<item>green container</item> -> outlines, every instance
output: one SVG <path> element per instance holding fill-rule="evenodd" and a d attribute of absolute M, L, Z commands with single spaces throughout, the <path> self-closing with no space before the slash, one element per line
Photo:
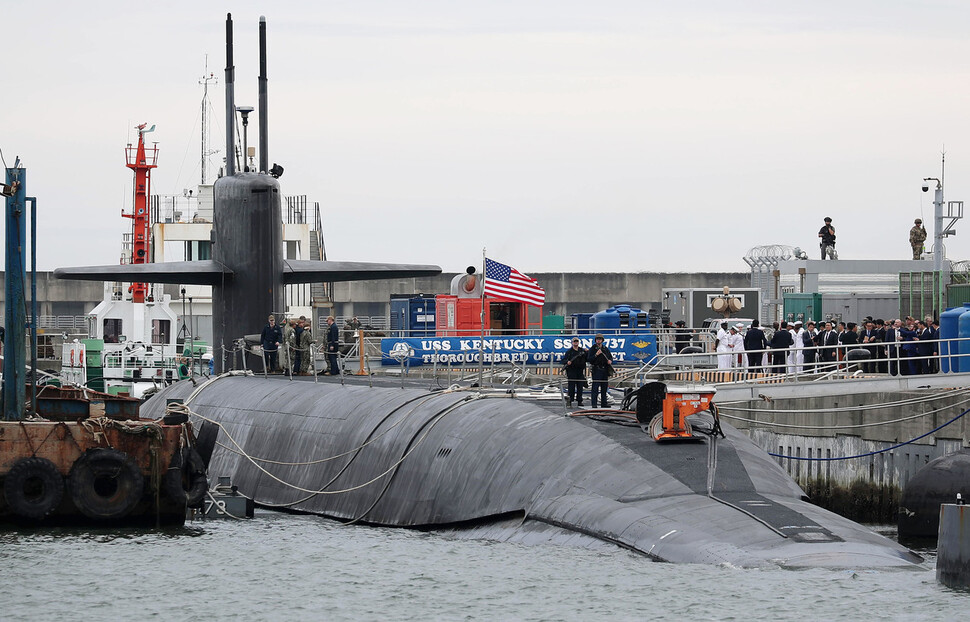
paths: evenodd
<path fill-rule="evenodd" d="M 82 342 L 85 346 L 87 352 L 100 352 L 104 350 L 104 340 L 100 339 L 83 339 Z"/>
<path fill-rule="evenodd" d="M 565 327 L 565 317 L 562 315 L 557 315 L 551 314 L 542 316 L 542 334 L 563 334 Z"/>
<path fill-rule="evenodd" d="M 809 321 L 818 321 L 822 319 L 822 295 L 818 293 L 786 293 L 783 295 L 784 305 L 784 314 L 783 319 L 788 322 L 801 321 L 806 323 Z"/>
<path fill-rule="evenodd" d="M 86 366 L 91 367 L 102 367 L 102 352 L 98 351 L 93 352 L 87 351 L 85 357 L 85 362 Z"/>
<path fill-rule="evenodd" d="M 194 358 L 199 358 L 206 353 L 208 345 L 205 341 L 196 341 L 191 344 L 191 349 L 189 343 L 184 343 L 183 356 L 191 356 Z"/>
<path fill-rule="evenodd" d="M 947 297 L 946 305 L 948 308 L 961 307 L 966 303 L 970 303 L 970 284 L 951 284 L 946 287 Z"/>

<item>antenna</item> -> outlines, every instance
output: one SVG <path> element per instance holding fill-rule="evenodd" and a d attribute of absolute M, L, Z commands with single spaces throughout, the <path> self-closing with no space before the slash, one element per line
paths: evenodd
<path fill-rule="evenodd" d="M 226 66 L 225 70 L 226 90 L 226 175 L 232 177 L 235 173 L 235 149 L 234 145 L 235 125 L 234 82 L 233 47 L 233 31 L 231 13 L 227 13 L 226 26 Z"/>
<path fill-rule="evenodd" d="M 209 104 L 208 99 L 208 84 L 218 84 L 213 72 L 208 71 L 207 64 L 207 60 L 208 54 L 205 55 L 204 73 L 203 77 L 199 79 L 199 84 L 204 85 L 204 91 L 201 105 L 202 109 L 201 140 L 201 185 L 207 184 L 207 162 L 209 154 L 208 142 L 209 126 L 210 121 L 208 113 Z"/>
<path fill-rule="evenodd" d="M 940 183 L 945 192 L 945 145 L 944 143 L 943 148 L 941 155 L 941 174 Z M 941 199 L 942 202 L 942 196 Z"/>
<path fill-rule="evenodd" d="M 268 95 L 267 91 L 268 87 L 266 48 L 266 17 L 261 16 L 259 22 L 259 59 L 260 73 L 258 81 L 259 131 L 259 172 L 266 173 L 269 169 L 268 140 Z"/>

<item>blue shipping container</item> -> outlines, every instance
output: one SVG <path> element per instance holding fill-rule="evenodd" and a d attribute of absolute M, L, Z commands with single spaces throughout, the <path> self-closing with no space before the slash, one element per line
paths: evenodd
<path fill-rule="evenodd" d="M 435 316 L 436 306 L 435 298 L 431 296 L 415 296 L 413 297 L 392 297 L 390 302 L 391 310 L 390 326 L 391 330 L 391 336 L 399 338 L 433 336 L 436 331 L 436 320 Z"/>

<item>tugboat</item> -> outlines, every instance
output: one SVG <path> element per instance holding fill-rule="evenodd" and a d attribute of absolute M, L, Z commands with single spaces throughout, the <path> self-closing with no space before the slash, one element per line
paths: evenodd
<path fill-rule="evenodd" d="M 121 283 L 106 283 L 104 299 L 88 315 L 90 339 L 64 344 L 62 378 L 67 382 L 115 394 L 127 393 L 133 397 L 142 398 L 164 385 L 185 378 L 194 367 L 190 362 L 200 360 L 207 350 L 206 343 L 185 340 L 185 349 L 180 349 L 176 329 L 180 319 L 171 306 L 171 296 L 162 292 L 162 287 L 143 282 Z M 145 145 L 145 135 L 154 130 L 154 125 L 139 124 L 137 146 L 127 145 L 126 150 L 127 167 L 134 172 L 133 210 L 121 215 L 132 220 L 131 243 L 124 246 L 121 263 L 137 265 L 150 263 L 152 255 L 150 230 L 149 201 L 151 194 L 151 170 L 157 167 L 158 147 Z"/>
<path fill-rule="evenodd" d="M 32 227 L 31 248 L 35 248 L 36 198 L 26 196 L 26 172 L 18 159 L 13 168 L 7 168 L 3 194 L 6 198 L 6 292 L 3 374 L 3 419 L 0 424 L 0 521 L 30 526 L 58 524 L 168 525 L 184 523 L 187 507 L 200 506 L 208 489 L 204 464 L 196 448 L 194 432 L 185 415 L 171 414 L 157 420 L 139 418 L 139 400 L 124 396 L 115 396 L 81 387 L 36 386 L 26 363 L 25 327 L 31 329 L 32 360 L 36 360 L 36 330 L 26 319 L 25 290 L 26 205 L 30 202 Z M 35 255 L 32 259 L 32 288 L 36 286 Z M 28 385 L 32 396 L 27 403 Z M 38 317 L 34 308 L 30 318 Z"/>

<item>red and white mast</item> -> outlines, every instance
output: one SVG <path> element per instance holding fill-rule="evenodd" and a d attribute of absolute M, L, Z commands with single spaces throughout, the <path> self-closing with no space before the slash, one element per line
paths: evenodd
<path fill-rule="evenodd" d="M 150 194 L 150 170 L 156 167 L 158 148 L 154 145 L 149 148 L 145 147 L 144 134 L 154 131 L 154 125 L 146 130 L 147 123 L 138 126 L 138 145 L 134 148 L 129 144 L 126 149 L 127 167 L 133 170 L 135 175 L 133 213 L 129 214 L 122 212 L 122 216 L 133 219 L 132 253 L 130 259 L 131 264 L 141 264 L 150 262 L 150 245 L 149 238 L 151 225 L 148 208 L 148 198 Z M 132 302 L 144 303 L 149 287 L 148 283 L 132 283 L 129 290 L 132 294 Z"/>

